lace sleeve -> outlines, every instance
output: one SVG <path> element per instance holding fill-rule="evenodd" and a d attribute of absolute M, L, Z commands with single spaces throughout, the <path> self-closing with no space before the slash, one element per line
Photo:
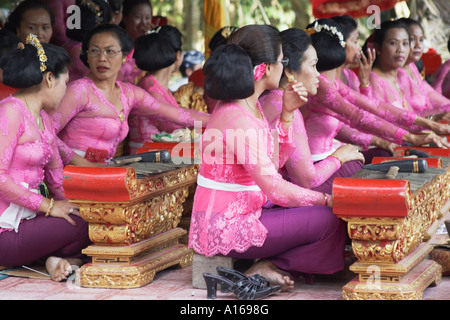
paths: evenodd
<path fill-rule="evenodd" d="M 394 125 L 379 117 L 357 107 L 342 97 L 333 85 L 329 81 L 326 77 L 320 76 L 320 83 L 318 92 L 316 96 L 310 98 L 310 104 L 308 104 L 308 108 L 313 111 L 325 114 L 331 115 L 341 121 L 352 127 L 377 136 L 401 145 L 403 136 L 407 133 L 407 131 Z"/>
<path fill-rule="evenodd" d="M 343 124 L 337 134 L 336 137 L 339 141 L 356 145 L 363 147 L 365 151 L 366 150 L 370 147 L 373 136 L 374 135 L 367 134 Z"/>
<path fill-rule="evenodd" d="M 136 115 L 158 116 L 183 126 L 193 128 L 196 121 L 200 121 L 204 128 L 208 122 L 210 115 L 195 110 L 183 108 L 176 106 L 159 102 L 143 89 L 136 86 L 133 86 L 135 100 L 133 102 L 133 108 L 131 112 Z"/>
<path fill-rule="evenodd" d="M 234 154 L 238 162 L 242 164 L 246 170 L 267 197 L 274 203 L 284 207 L 293 207 L 317 205 L 324 205 L 324 197 L 322 193 L 302 188 L 283 179 L 271 159 L 271 156 L 266 143 L 261 140 L 268 139 L 264 134 L 268 135 L 267 130 L 263 130 L 257 122 L 246 115 L 239 115 L 228 123 L 225 133 L 225 142 L 226 148 Z M 231 136 L 230 132 L 239 132 L 243 128 L 253 128 L 256 130 L 244 131 L 247 133 L 244 138 L 244 148 L 242 148 L 242 138 L 235 134 Z M 239 144 L 237 140 L 241 140 Z"/>
<path fill-rule="evenodd" d="M 43 197 L 30 191 L 21 185 L 16 183 L 9 174 L 8 170 L 20 137 L 24 134 L 26 129 L 22 115 L 20 110 L 12 106 L 12 102 L 7 104 L 0 104 L 0 133 L 1 137 L 0 142 L 0 197 L 10 202 L 37 212 L 40 207 Z"/>

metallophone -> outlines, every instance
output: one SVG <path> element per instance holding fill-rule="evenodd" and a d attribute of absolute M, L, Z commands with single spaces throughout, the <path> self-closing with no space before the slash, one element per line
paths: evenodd
<path fill-rule="evenodd" d="M 333 185 L 333 212 L 347 223 L 348 234 L 352 241 L 352 248 L 357 261 L 350 266 L 350 270 L 359 275 L 343 287 L 343 298 L 349 300 L 399 300 L 422 299 L 424 290 L 432 284 L 436 285 L 441 281 L 442 269 L 440 264 L 428 258 L 434 247 L 433 242 L 448 241 L 448 237 L 434 235 L 437 228 L 449 217 L 450 197 L 450 150 L 430 147 L 397 147 L 393 158 L 373 158 L 372 166 L 384 165 L 386 170 L 374 171 L 368 165 L 350 178 L 335 178 Z M 386 173 L 389 168 L 399 162 L 405 160 L 416 161 L 411 170 L 400 170 L 393 177 Z M 407 149 L 425 152 L 427 157 L 412 160 L 404 157 Z"/>
<path fill-rule="evenodd" d="M 191 194 L 191 190 L 196 183 L 199 165 L 188 155 L 180 160 L 176 157 L 167 157 L 168 152 L 161 149 L 173 151 L 175 143 L 169 143 L 151 148 L 151 144 L 139 150 L 136 159 L 125 157 L 113 159 L 115 163 L 102 167 L 86 167 L 66 166 L 64 173 L 64 188 L 68 199 L 79 207 L 82 218 L 89 223 L 89 236 L 92 244 L 83 250 L 83 253 L 92 258 L 92 262 L 81 266 L 79 284 L 84 287 L 107 288 L 134 288 L 144 286 L 152 282 L 156 273 L 171 266 L 178 265 L 183 268 L 192 264 L 193 251 L 179 241 L 188 232 L 178 226 L 184 211 L 183 205 Z M 155 161 L 158 154 L 160 162 L 143 162 L 139 160 L 151 153 Z M 175 153 L 179 155 L 180 149 Z"/>

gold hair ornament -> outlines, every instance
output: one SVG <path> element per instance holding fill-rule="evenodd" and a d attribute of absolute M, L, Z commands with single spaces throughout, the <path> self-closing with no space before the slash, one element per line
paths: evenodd
<path fill-rule="evenodd" d="M 90 0 L 84 0 L 80 1 L 80 4 L 86 6 L 95 16 L 95 20 L 97 25 L 102 23 L 103 21 L 102 13 L 103 15 L 103 13 L 99 5 Z"/>
<path fill-rule="evenodd" d="M 42 45 L 38 39 L 36 35 L 30 33 L 27 37 L 26 40 L 26 44 L 30 44 L 36 48 L 37 50 L 38 57 L 40 64 L 40 68 L 41 72 L 43 72 L 48 68 L 45 64 L 46 61 L 47 63 L 47 57 L 43 48 Z"/>
<path fill-rule="evenodd" d="M 22 50 L 25 48 L 23 43 L 21 42 L 19 42 L 17 48 L 17 49 Z"/>

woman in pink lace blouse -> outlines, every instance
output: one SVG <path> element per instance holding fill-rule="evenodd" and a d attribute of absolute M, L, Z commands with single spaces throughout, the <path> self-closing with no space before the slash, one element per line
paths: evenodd
<path fill-rule="evenodd" d="M 249 25 L 236 30 L 230 37 L 227 44 L 216 49 L 207 60 L 203 69 L 205 74 L 205 91 L 208 96 L 219 101 L 212 114 L 202 139 L 202 159 L 194 201 L 189 236 L 189 246 L 199 253 L 207 256 L 222 255 L 236 258 L 259 259 L 245 274 L 251 275 L 258 273 L 267 278 L 273 284 L 282 286 L 282 290 L 293 289 L 294 282 L 286 272 L 297 275 L 301 273 L 333 273 L 344 268 L 345 226 L 332 212 L 330 195 L 306 189 L 283 179 L 278 170 L 286 161 L 294 147 L 291 126 L 296 109 L 304 103 L 307 92 L 301 83 L 293 82 L 284 89 L 281 115 L 272 131 L 258 100 L 263 91 L 278 88 L 284 63 L 280 34 L 276 28 L 266 25 Z M 280 207 L 263 208 L 268 200 Z"/>
<path fill-rule="evenodd" d="M 66 94 L 57 109 L 51 112 L 59 137 L 79 155 L 95 162 L 104 162 L 114 156 L 117 146 L 129 134 L 128 119 L 130 114 L 149 116 L 157 116 L 184 126 L 193 127 L 195 121 L 200 121 L 205 126 L 210 115 L 193 110 L 175 107 L 175 106 L 158 102 L 146 91 L 129 83 L 125 83 L 117 80 L 118 73 L 126 56 L 132 49 L 132 43 L 127 33 L 121 28 L 113 24 L 101 24 L 90 31 L 83 41 L 82 53 L 81 58 L 90 68 L 89 76 L 75 81 L 69 84 Z M 65 164 L 72 159 L 64 159 Z"/>
<path fill-rule="evenodd" d="M 416 78 L 414 81 L 406 72 L 403 68 L 407 62 L 410 50 L 408 29 L 404 23 L 400 20 L 382 22 L 380 29 L 376 29 L 373 35 L 372 44 L 376 50 L 377 57 L 374 63 L 372 72 L 370 76 L 370 80 L 374 96 L 403 110 L 411 111 L 423 116 L 427 116 L 438 113 L 444 113 L 450 111 L 450 103 L 447 101 L 442 101 L 444 97 L 437 99 L 432 95 L 425 92 L 431 88 L 423 82 L 418 83 Z M 411 70 L 416 69 L 414 65 L 408 64 Z"/>
<path fill-rule="evenodd" d="M 402 73 L 398 76 L 403 76 L 407 75 L 412 81 L 414 88 L 410 89 L 415 93 L 417 93 L 412 100 L 420 100 L 426 99 L 426 104 L 431 106 L 423 109 L 430 109 L 436 114 L 432 119 L 439 119 L 445 116 L 450 108 L 450 100 L 437 91 L 424 79 L 422 77 L 415 63 L 419 61 L 423 55 L 424 45 L 424 35 L 422 26 L 419 22 L 410 18 L 403 18 L 399 20 L 405 23 L 409 31 L 410 49 L 409 54 L 403 69 L 406 74 Z M 446 118 L 450 119 L 450 114 Z"/>
<path fill-rule="evenodd" d="M 30 38 L 32 44 L 20 44 L 20 48 L 6 54 L 2 61 L 5 83 L 20 89 L 16 94 L 0 101 L 0 266 L 18 266 L 31 263 L 39 259 L 45 259 L 48 272 L 53 280 L 58 281 L 65 279 L 68 275 L 72 264 L 81 264 L 81 250 L 89 245 L 88 225 L 79 215 L 78 209 L 65 199 L 62 183 L 64 166 L 59 155 L 57 140 L 51 119 L 45 112 L 56 107 L 65 93 L 68 74 L 69 55 L 62 48 L 48 44 L 40 44 L 37 38 Z M 40 184 L 45 180 L 53 198 L 46 197 L 39 192 Z"/>
<path fill-rule="evenodd" d="M 310 36 L 302 30 L 291 28 L 280 33 L 283 44 L 283 55 L 290 60 L 285 69 L 278 89 L 266 91 L 259 99 L 265 115 L 271 126 L 276 124 L 282 111 L 282 106 L 283 88 L 296 79 L 302 82 L 306 88 L 309 96 L 316 95 L 319 81 L 319 74 L 316 68 L 317 60 L 317 54 L 312 44 Z M 349 144 L 341 146 L 333 153 L 322 161 L 315 163 L 312 159 L 305 127 L 302 114 L 296 109 L 292 123 L 294 142 L 296 146 L 283 168 L 283 173 L 291 181 L 305 188 L 317 188 L 320 186 L 339 170 L 343 164 L 349 161 L 356 160 L 364 161 L 364 157 L 355 146 Z M 320 189 L 320 191 L 330 193 L 332 184 L 330 183 Z M 344 132 L 351 132 L 352 128 L 344 127 L 347 129 L 340 131 L 343 137 Z M 366 137 L 365 133 L 355 134 L 356 138 Z M 369 136 L 369 144 L 371 137 Z M 358 168 L 362 167 L 358 164 Z"/>
<path fill-rule="evenodd" d="M 439 93 L 450 99 L 450 59 L 449 59 L 443 63 L 434 75 L 435 77 L 432 84 L 432 87 Z M 450 36 L 447 43 L 447 46 L 449 53 L 450 51 Z"/>
<path fill-rule="evenodd" d="M 175 98 L 169 89 L 169 82 L 171 74 L 177 71 L 183 59 L 182 40 L 182 33 L 175 27 L 167 25 L 163 25 L 155 28 L 149 34 L 139 37 L 135 43 L 135 47 L 134 58 L 138 67 L 146 73 L 145 77 L 141 78 L 137 85 L 151 94 L 158 102 L 171 105 L 180 108 Z M 151 135 L 157 133 L 164 131 L 170 133 L 182 126 L 167 121 L 157 116 L 140 116 L 131 114 L 129 120 L 130 133 L 129 138 L 130 153 L 132 154 L 147 141 L 151 141 Z"/>

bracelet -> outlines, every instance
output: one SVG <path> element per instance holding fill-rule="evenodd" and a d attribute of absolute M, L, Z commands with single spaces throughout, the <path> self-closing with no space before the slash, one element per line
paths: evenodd
<path fill-rule="evenodd" d="M 281 115 L 280 118 L 282 122 L 291 123 L 293 121 L 294 117 L 294 113 L 292 113 L 291 119 L 287 120 L 285 120 Z"/>
<path fill-rule="evenodd" d="M 50 200 L 50 204 L 46 213 L 45 216 L 46 217 L 50 216 L 51 213 L 53 208 L 54 203 L 54 199 L 52 197 Z"/>
<path fill-rule="evenodd" d="M 338 159 L 336 160 L 340 160 L 339 161 L 341 165 L 341 168 L 343 166 L 344 162 L 343 160 L 336 156 L 332 155 L 328 156 L 331 157 Z"/>
<path fill-rule="evenodd" d="M 361 83 L 360 88 L 368 88 L 370 86 L 370 82 L 367 84 L 362 84 Z"/>
<path fill-rule="evenodd" d="M 326 193 L 323 193 L 325 200 L 325 206 L 328 206 L 328 197 Z"/>

